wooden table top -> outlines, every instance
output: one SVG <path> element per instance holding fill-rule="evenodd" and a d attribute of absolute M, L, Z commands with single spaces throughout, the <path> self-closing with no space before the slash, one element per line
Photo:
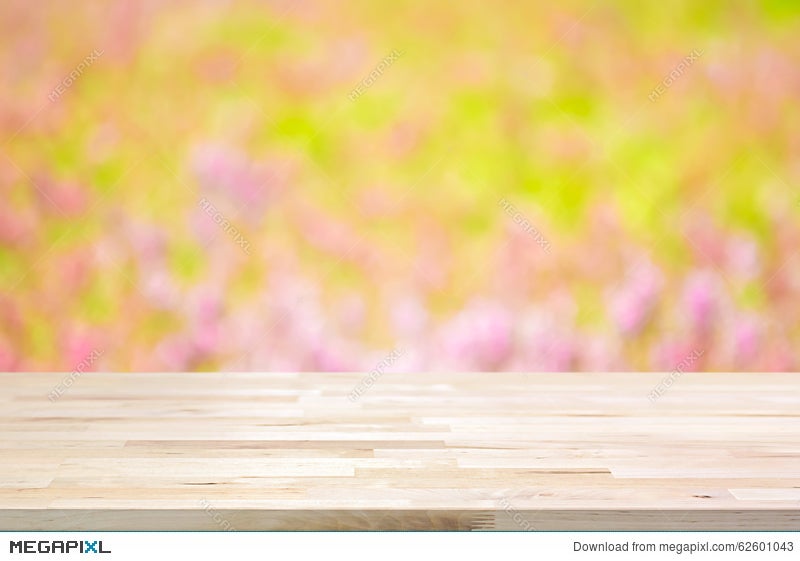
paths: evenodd
<path fill-rule="evenodd" d="M 388 529 L 800 529 L 800 374 L 676 374 L 658 397 L 651 392 L 668 374 L 387 374 L 367 380 L 364 374 L 320 373 L 53 374 L 0 374 L 0 530 L 147 530 Z"/>

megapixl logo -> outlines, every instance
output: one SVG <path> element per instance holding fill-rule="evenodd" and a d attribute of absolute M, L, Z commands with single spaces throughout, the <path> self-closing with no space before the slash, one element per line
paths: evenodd
<path fill-rule="evenodd" d="M 104 548 L 103 542 L 98 540 L 64 541 L 48 541 L 44 540 L 34 541 L 16 541 L 10 540 L 10 553 L 36 553 L 40 554 L 53 553 L 92 553 L 107 554 L 112 552 Z"/>

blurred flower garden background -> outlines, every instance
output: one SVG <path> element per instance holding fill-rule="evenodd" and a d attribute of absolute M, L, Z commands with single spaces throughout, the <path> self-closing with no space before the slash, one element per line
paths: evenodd
<path fill-rule="evenodd" d="M 352 1 L 37 2 L 5 0 L 0 7 L 0 370 L 74 370 L 80 363 L 101 370 L 367 371 L 379 364 L 398 371 L 798 370 L 800 354 L 800 5 L 792 1 L 604 2 Z"/>

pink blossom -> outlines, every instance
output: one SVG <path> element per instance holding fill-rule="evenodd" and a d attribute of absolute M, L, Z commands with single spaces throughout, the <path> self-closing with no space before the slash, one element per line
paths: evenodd
<path fill-rule="evenodd" d="M 310 353 L 311 359 L 310 369 L 319 371 L 330 372 L 342 372 L 354 369 L 343 353 L 339 350 L 342 346 L 341 342 L 336 342 L 332 341 L 327 344 L 319 340 Z"/>
<path fill-rule="evenodd" d="M 60 272 L 60 278 L 63 288 L 71 293 L 79 290 L 84 287 L 90 278 L 91 272 L 92 255 L 90 249 L 79 248 L 59 256 L 56 260 L 57 268 Z"/>
<path fill-rule="evenodd" d="M 102 346 L 98 336 L 89 332 L 85 329 L 73 328 L 65 334 L 62 340 L 62 353 L 65 362 L 63 368 L 70 371 L 76 368 L 80 365 L 84 367 L 84 370 L 94 370 L 96 367 L 93 360 L 86 360 L 103 351 Z"/>
<path fill-rule="evenodd" d="M 759 249 L 757 243 L 751 239 L 738 236 L 728 241 L 726 249 L 727 266 L 734 274 L 746 280 L 750 280 L 759 276 L 760 262 Z"/>
<path fill-rule="evenodd" d="M 691 342 L 685 339 L 677 339 L 669 337 L 657 343 L 651 353 L 651 357 L 653 365 L 653 369 L 657 371 L 671 371 L 677 368 L 683 362 L 688 360 L 687 357 L 691 357 L 695 349 Z"/>
<path fill-rule="evenodd" d="M 166 234 L 164 230 L 153 224 L 148 223 L 135 220 L 123 219 L 122 232 L 133 251 L 136 258 L 140 265 L 145 268 L 150 268 L 156 263 L 161 261 L 166 257 L 167 243 Z"/>
<path fill-rule="evenodd" d="M 155 354 L 160 360 L 161 365 L 165 368 L 175 371 L 184 371 L 194 366 L 194 360 L 196 355 L 194 345 L 191 341 L 184 336 L 171 336 L 161 341 L 156 348 Z"/>
<path fill-rule="evenodd" d="M 446 357 L 453 366 L 462 365 L 480 370 L 490 370 L 499 368 L 508 357 L 513 343 L 513 327 L 511 314 L 502 307 L 488 302 L 473 302 L 442 328 L 441 337 L 441 345 Z"/>
<path fill-rule="evenodd" d="M 81 215 L 88 207 L 89 198 L 85 188 L 75 182 L 58 181 L 45 174 L 39 174 L 34 178 L 36 194 L 41 208 L 51 214 L 62 214 L 68 217 L 76 217 Z"/>
<path fill-rule="evenodd" d="M 737 321 L 734 330 L 734 344 L 737 370 L 746 364 L 751 364 L 758 354 L 761 342 L 761 335 L 759 326 L 756 320 L 751 318 L 743 318 Z"/>
<path fill-rule="evenodd" d="M 683 296 L 684 306 L 688 313 L 691 326 L 696 330 L 702 332 L 707 332 L 711 327 L 718 309 L 718 299 L 717 292 L 721 289 L 715 277 L 707 271 L 693 272 L 685 281 Z"/>
<path fill-rule="evenodd" d="M 0 371 L 14 371 L 18 361 L 16 354 L 10 346 L 1 341 L 0 342 Z"/>
<path fill-rule="evenodd" d="M 345 297 L 339 302 L 336 310 L 339 322 L 342 328 L 345 333 L 354 333 L 359 331 L 364 325 L 367 313 L 367 308 L 363 297 L 355 293 L 351 293 Z"/>
<path fill-rule="evenodd" d="M 194 349 L 197 354 L 203 356 L 209 356 L 220 350 L 220 327 L 216 324 L 209 323 L 202 324 L 194 328 L 192 336 L 192 340 Z"/>
<path fill-rule="evenodd" d="M 421 334 L 425 327 L 428 321 L 428 314 L 423 304 L 418 298 L 410 294 L 398 298 L 392 301 L 391 310 L 391 318 L 392 324 L 398 334 L 402 336 L 413 336 Z"/>
<path fill-rule="evenodd" d="M 612 295 L 610 305 L 612 316 L 621 332 L 627 336 L 633 336 L 640 332 L 651 318 L 661 293 L 663 281 L 660 271 L 652 265 L 648 263 L 633 270 L 622 286 Z"/>
<path fill-rule="evenodd" d="M 234 220 L 240 215 L 251 222 L 261 219 L 269 203 L 285 188 L 286 172 L 285 166 L 277 162 L 263 163 L 251 161 L 245 154 L 234 149 L 220 145 L 206 144 L 197 147 L 192 153 L 191 166 L 203 191 L 213 195 L 218 195 L 231 202 L 231 207 L 217 209 L 229 212 L 228 220 Z"/>
<path fill-rule="evenodd" d="M 32 240 L 36 232 L 36 222 L 29 212 L 21 212 L 8 206 L 4 205 L 0 207 L 0 244 L 11 246 L 14 245 L 22 245 Z"/>
<path fill-rule="evenodd" d="M 545 361 L 548 371 L 560 372 L 572 370 L 576 359 L 575 347 L 573 341 L 567 337 L 555 336 L 551 343 Z"/>
<path fill-rule="evenodd" d="M 190 318 L 190 331 L 195 353 L 201 356 L 210 356 L 221 349 L 221 323 L 223 308 L 220 296 L 208 287 L 203 287 L 187 299 L 189 307 L 186 313 Z"/>

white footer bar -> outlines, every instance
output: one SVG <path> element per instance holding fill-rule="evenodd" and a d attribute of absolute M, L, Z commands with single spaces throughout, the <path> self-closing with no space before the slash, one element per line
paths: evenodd
<path fill-rule="evenodd" d="M 95 555 L 100 559 L 148 561 L 198 559 L 319 561 L 326 560 L 368 561 L 403 561 L 452 560 L 457 556 L 458 561 L 497 561 L 498 555 L 524 559 L 592 560 L 623 559 L 638 560 L 659 559 L 749 559 L 796 559 L 800 548 L 800 533 L 794 532 L 0 532 L 2 559 L 28 558 L 67 559 L 79 555 Z"/>

